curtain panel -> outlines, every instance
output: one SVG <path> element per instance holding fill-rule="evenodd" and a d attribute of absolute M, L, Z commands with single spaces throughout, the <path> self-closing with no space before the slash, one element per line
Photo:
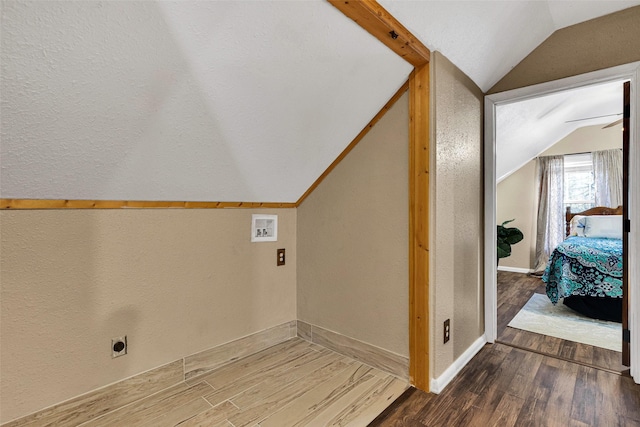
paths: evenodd
<path fill-rule="evenodd" d="M 536 260 L 534 272 L 539 273 L 543 272 L 555 247 L 564 240 L 565 225 L 564 220 L 564 156 L 550 156 L 538 157 L 537 162 L 538 204 L 536 243 Z"/>
<path fill-rule="evenodd" d="M 596 206 L 605 206 L 615 208 L 622 204 L 622 200 L 623 191 L 622 187 L 623 183 L 623 155 L 621 149 L 605 150 L 592 152 L 592 157 L 595 186 L 595 202 Z"/>

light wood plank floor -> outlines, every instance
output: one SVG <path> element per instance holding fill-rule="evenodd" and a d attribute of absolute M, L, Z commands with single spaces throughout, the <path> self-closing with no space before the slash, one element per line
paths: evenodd
<path fill-rule="evenodd" d="M 407 382 L 317 345 L 297 338 L 288 341 L 234 362 L 106 414 L 81 425 L 85 427 L 114 426 L 205 426 L 224 427 L 258 426 L 262 427 L 311 426 L 366 426 L 409 387 Z"/>
<path fill-rule="evenodd" d="M 539 278 L 525 274 L 499 271 L 498 276 L 498 342 L 511 345 L 571 361 L 617 372 L 622 372 L 629 369 L 622 365 L 622 353 L 598 347 L 566 340 L 509 327 L 507 325 L 526 303 L 534 293 L 546 294 L 544 282 Z"/>

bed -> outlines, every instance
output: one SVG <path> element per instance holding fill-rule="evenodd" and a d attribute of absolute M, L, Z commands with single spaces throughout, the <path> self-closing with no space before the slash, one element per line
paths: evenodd
<path fill-rule="evenodd" d="M 622 206 L 617 208 L 596 207 L 579 213 L 572 213 L 568 207 L 566 214 L 566 239 L 553 252 L 542 279 L 546 284 L 546 292 L 551 302 L 555 304 L 561 299 L 565 305 L 580 313 L 592 318 L 620 322 L 622 318 L 622 279 L 623 269 L 622 246 Z"/>

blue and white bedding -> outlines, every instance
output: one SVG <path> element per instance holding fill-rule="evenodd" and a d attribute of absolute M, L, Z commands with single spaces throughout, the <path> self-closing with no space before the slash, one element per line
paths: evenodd
<path fill-rule="evenodd" d="M 622 275 L 623 271 L 622 254 L 622 240 L 606 238 L 569 237 L 554 250 L 542 279 L 546 284 L 546 292 L 552 303 L 556 304 L 559 299 L 574 295 L 584 296 L 622 298 Z"/>

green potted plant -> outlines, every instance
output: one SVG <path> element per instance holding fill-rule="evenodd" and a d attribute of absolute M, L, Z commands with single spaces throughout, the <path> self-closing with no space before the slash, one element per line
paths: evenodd
<path fill-rule="evenodd" d="M 505 227 L 505 225 L 515 220 L 513 218 L 512 220 L 508 220 L 497 226 L 497 262 L 499 263 L 499 258 L 505 258 L 511 255 L 511 245 L 515 244 L 519 242 L 523 239 L 523 234 L 518 228 L 512 227 Z"/>

